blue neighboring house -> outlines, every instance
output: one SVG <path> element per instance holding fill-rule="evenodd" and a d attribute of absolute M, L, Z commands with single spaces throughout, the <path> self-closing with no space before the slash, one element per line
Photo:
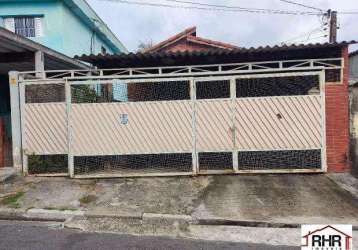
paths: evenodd
<path fill-rule="evenodd" d="M 41 44 L 71 57 L 83 54 L 127 53 L 127 50 L 116 36 L 112 32 L 85 0 L 0 0 L 0 26 L 31 39 Z"/>

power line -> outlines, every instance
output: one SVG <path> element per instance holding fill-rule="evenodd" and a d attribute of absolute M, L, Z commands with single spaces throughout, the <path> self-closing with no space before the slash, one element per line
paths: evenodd
<path fill-rule="evenodd" d="M 315 40 L 319 38 L 325 38 L 328 36 L 326 35 L 323 35 L 314 37 L 304 40 L 302 40 L 295 43 L 304 43 L 310 41 Z"/>
<path fill-rule="evenodd" d="M 285 43 L 299 39 L 307 36 L 309 39 L 311 35 L 318 33 L 324 32 L 324 30 L 322 30 L 322 27 L 318 27 L 316 28 L 311 30 L 300 34 L 296 36 L 286 40 L 282 42 L 281 43 L 281 44 L 285 44 Z"/>
<path fill-rule="evenodd" d="M 248 8 L 236 6 L 220 5 L 216 4 L 212 4 L 197 2 L 188 1 L 178 0 L 166 0 L 164 1 L 171 2 L 186 4 L 196 5 L 210 7 L 221 8 L 236 9 L 243 10 L 262 11 L 281 12 L 289 12 L 291 13 L 296 11 L 279 10 L 275 9 L 254 8 Z"/>
<path fill-rule="evenodd" d="M 109 1 L 127 4 L 144 6 L 159 7 L 171 8 L 182 9 L 192 9 L 210 11 L 233 12 L 244 12 L 260 14 L 272 14 L 295 15 L 321 15 L 323 14 L 318 12 L 298 11 L 279 10 L 267 9 L 245 8 L 240 7 L 236 6 L 229 6 L 215 7 L 208 4 L 201 4 L 201 6 L 174 5 L 168 4 L 157 3 L 149 2 L 144 2 L 124 0 L 101 0 L 104 1 Z M 179 2 L 194 4 L 198 5 L 198 3 L 191 2 L 187 1 L 181 1 Z M 204 5 L 208 7 L 200 7 Z"/>
<path fill-rule="evenodd" d="M 322 12 L 325 10 L 318 8 L 306 5 L 292 1 L 286 0 L 279 0 L 279 1 L 295 5 L 311 9 L 317 10 Z"/>
<path fill-rule="evenodd" d="M 338 11 L 338 14 L 358 14 L 358 11 Z"/>
<path fill-rule="evenodd" d="M 178 0 L 165 0 L 165 1 L 178 3 L 189 4 L 194 5 L 211 7 L 220 8 L 237 9 L 245 11 L 245 10 L 252 11 L 261 11 L 280 12 L 287 13 L 289 14 L 293 12 L 298 12 L 296 11 L 283 10 L 273 9 L 253 8 L 248 8 L 236 6 L 221 5 L 213 4 L 201 3 L 188 1 Z M 326 11 L 324 10 L 316 7 L 310 6 L 295 2 L 287 0 L 278 0 L 287 3 L 292 4 L 303 7 L 319 11 L 321 13 L 315 13 L 318 14 L 325 15 L 322 13 Z M 353 10 L 355 11 L 343 11 L 337 13 L 341 14 L 358 14 L 358 10 Z M 311 12 L 306 12 L 309 13 L 313 13 Z"/>

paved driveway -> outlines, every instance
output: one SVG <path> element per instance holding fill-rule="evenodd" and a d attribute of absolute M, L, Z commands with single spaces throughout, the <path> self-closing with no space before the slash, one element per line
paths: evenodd
<path fill-rule="evenodd" d="M 104 214 L 132 214 L 153 213 L 191 215 L 200 219 L 226 219 L 244 221 L 257 221 L 301 224 L 306 223 L 348 223 L 358 226 L 358 199 L 339 186 L 326 175 L 322 174 L 284 174 L 280 175 L 232 175 L 188 177 L 136 178 L 131 178 L 91 180 L 76 180 L 65 178 L 18 178 L 0 186 L 0 198 L 10 194 L 16 194 L 10 201 L 17 199 L 13 203 L 0 202 L 0 208 L 6 206 L 24 210 L 34 208 L 82 210 Z M 352 183 L 358 182 L 354 177 Z"/>
<path fill-rule="evenodd" d="M 321 174 L 309 175 L 302 175 L 287 174 L 283 175 L 256 175 L 224 176 L 215 176 L 202 194 L 196 207 L 192 214 L 198 218 L 224 218 L 236 220 L 272 222 L 305 224 L 303 223 L 338 223 L 358 225 L 358 200 L 348 192 L 344 190 L 325 175 Z"/>

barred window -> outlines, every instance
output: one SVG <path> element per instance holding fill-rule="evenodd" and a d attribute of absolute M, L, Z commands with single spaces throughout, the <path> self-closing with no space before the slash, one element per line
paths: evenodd
<path fill-rule="evenodd" d="M 4 21 L 5 28 L 19 35 L 26 37 L 38 37 L 42 36 L 42 29 L 43 31 L 42 24 L 42 17 L 24 16 L 20 16 L 22 17 L 17 17 L 5 18 Z"/>
<path fill-rule="evenodd" d="M 21 17 L 17 18 L 14 18 L 15 26 L 15 33 L 26 37 L 35 37 L 35 21 L 33 17 Z"/>

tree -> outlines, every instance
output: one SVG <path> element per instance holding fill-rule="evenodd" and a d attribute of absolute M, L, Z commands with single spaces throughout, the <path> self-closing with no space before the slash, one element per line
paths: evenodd
<path fill-rule="evenodd" d="M 137 52 L 143 52 L 143 51 L 152 47 L 153 47 L 153 40 L 151 39 L 147 41 L 140 41 L 138 47 Z"/>

